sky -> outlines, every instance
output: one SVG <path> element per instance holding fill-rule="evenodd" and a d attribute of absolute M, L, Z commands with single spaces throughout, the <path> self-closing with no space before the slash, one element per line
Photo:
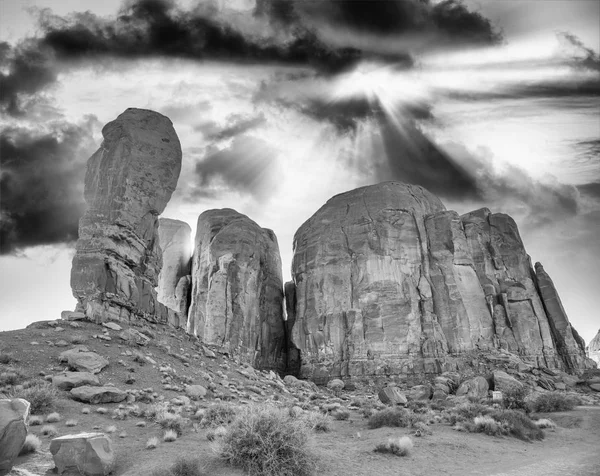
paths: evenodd
<path fill-rule="evenodd" d="M 388 179 L 423 185 L 461 214 L 484 206 L 514 216 L 533 262 L 540 261 L 554 281 L 571 322 L 588 343 L 600 328 L 597 295 L 600 279 L 600 2 L 573 0 L 534 1 L 338 0 L 213 0 L 196 1 L 136 0 L 0 0 L 0 330 L 18 329 L 34 321 L 59 318 L 62 310 L 75 308 L 68 280 L 79 218 L 84 211 L 83 182 L 86 161 L 101 143 L 101 127 L 129 107 L 150 108 L 171 118 L 183 147 L 183 166 L 177 189 L 162 216 L 187 221 L 194 231 L 198 215 L 209 208 L 233 207 L 276 233 L 282 255 L 284 280 L 290 279 L 293 236 L 298 227 L 335 194 Z"/>

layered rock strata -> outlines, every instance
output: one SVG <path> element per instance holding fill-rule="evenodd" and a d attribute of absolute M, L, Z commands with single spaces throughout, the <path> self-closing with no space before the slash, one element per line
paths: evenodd
<path fill-rule="evenodd" d="M 100 148 L 88 161 L 84 194 L 88 207 L 79 224 L 79 235 L 71 275 L 71 286 L 79 308 L 84 311 L 87 317 L 97 322 L 109 320 L 126 320 L 137 317 L 165 323 L 173 311 L 159 302 L 155 291 L 162 262 L 158 231 L 158 217 L 167 204 L 176 186 L 180 172 L 182 155 L 179 140 L 171 122 L 167 117 L 152 111 L 137 109 L 128 109 L 115 120 L 107 124 L 102 131 L 104 139 Z"/>
<path fill-rule="evenodd" d="M 182 316 L 187 316 L 189 288 L 191 281 L 190 271 L 191 261 L 191 229 L 187 223 L 177 220 L 160 218 L 158 230 L 160 247 L 162 254 L 162 267 L 158 280 L 157 295 L 158 301 L 175 311 Z M 186 318 L 175 324 L 185 327 L 187 320 Z"/>
<path fill-rule="evenodd" d="M 208 210 L 199 216 L 195 241 L 192 269 L 192 296 L 188 319 L 188 332 L 198 336 L 205 342 L 222 345 L 233 355 L 260 368 L 285 369 L 287 365 L 287 339 L 283 316 L 283 287 L 281 271 L 281 262 L 277 240 L 273 232 L 262 228 L 248 217 L 231 209 Z"/>
<path fill-rule="evenodd" d="M 588 358 L 592 360 L 598 364 L 600 364 L 600 329 L 595 337 L 591 340 L 587 348 L 587 354 Z"/>
<path fill-rule="evenodd" d="M 317 381 L 338 377 L 389 375 L 425 375 L 460 369 L 473 353 L 502 349 L 517 353 L 535 365 L 572 370 L 589 365 L 561 307 L 554 306 L 553 287 L 548 287 L 542 274 L 535 275 L 512 217 L 482 209 L 461 216 L 446 209 L 439 199 L 421 187 L 393 182 L 361 188 L 333 197 L 298 230 L 294 238 L 293 283 L 286 284 L 288 319 L 294 341 L 301 351 L 301 375 Z"/>

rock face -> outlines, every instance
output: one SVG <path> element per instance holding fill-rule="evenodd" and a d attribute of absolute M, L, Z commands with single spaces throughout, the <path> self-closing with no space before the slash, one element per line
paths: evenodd
<path fill-rule="evenodd" d="M 246 216 L 231 209 L 208 210 L 199 215 L 192 268 L 193 283 L 191 305 L 188 317 L 188 332 L 201 337 L 204 342 L 223 345 L 234 355 L 258 368 L 285 369 L 287 357 L 286 353 L 287 341 L 283 317 L 283 289 L 281 271 L 281 262 L 277 240 L 273 232 L 262 228 Z"/>
<path fill-rule="evenodd" d="M 49 449 L 53 457 L 58 474 L 62 474 L 67 471 L 88 476 L 105 476 L 112 472 L 115 460 L 110 439 L 105 434 L 95 433 L 83 433 L 75 435 L 68 435 L 56 438 L 51 441 Z"/>
<path fill-rule="evenodd" d="M 540 273 L 534 273 L 513 219 L 503 214 L 493 214 L 485 208 L 461 216 L 446 209 L 439 199 L 421 187 L 395 182 L 389 182 L 358 189 L 333 197 L 298 230 L 294 238 L 293 283 L 286 284 L 288 323 L 293 326 L 293 340 L 301 352 L 301 376 L 318 381 L 335 377 L 390 375 L 423 375 L 458 370 L 465 364 L 469 353 L 505 349 L 536 365 L 571 370 L 589 365 L 561 307 L 554 305 L 556 292 Z"/>
<path fill-rule="evenodd" d="M 79 307 L 88 318 L 98 322 L 109 320 L 127 320 L 138 317 L 153 321 L 166 322 L 173 311 L 157 301 L 155 289 L 162 263 L 158 231 L 158 216 L 164 209 L 175 189 L 180 172 L 182 155 L 179 140 L 169 119 L 155 112 L 141 109 L 128 109 L 115 120 L 107 124 L 102 131 L 104 139 L 100 149 L 88 160 L 84 194 L 88 207 L 79 224 L 79 238 L 71 272 L 71 286 Z"/>
<path fill-rule="evenodd" d="M 600 364 L 600 329 L 595 337 L 591 340 L 587 348 L 587 352 L 588 358 L 592 360 L 598 364 Z"/>
<path fill-rule="evenodd" d="M 73 388 L 70 392 L 71 397 L 75 400 L 91 404 L 110 403 L 117 403 L 127 399 L 127 393 L 115 387 L 109 386 L 92 386 L 86 385 Z"/>
<path fill-rule="evenodd" d="M 191 246 L 191 229 L 187 223 L 177 220 L 160 218 L 158 227 L 160 248 L 162 253 L 162 268 L 159 275 L 157 293 L 159 302 L 183 316 L 187 316 L 189 284 L 186 288 L 184 283 L 190 282 Z M 187 319 L 182 319 L 181 326 L 185 327 Z"/>
<path fill-rule="evenodd" d="M 23 405 L 20 399 L 2 399 L 0 402 L 0 475 L 4 475 L 8 474 L 24 443 L 26 438 L 27 432 L 25 421 L 27 418 L 27 414 L 23 414 Z M 28 413 L 28 405 L 26 411 Z"/>

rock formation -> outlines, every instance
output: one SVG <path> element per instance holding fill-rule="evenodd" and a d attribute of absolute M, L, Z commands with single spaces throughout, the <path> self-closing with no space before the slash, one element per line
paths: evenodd
<path fill-rule="evenodd" d="M 600 364 L 600 329 L 595 337 L 591 340 L 587 348 L 587 357 L 599 364 Z"/>
<path fill-rule="evenodd" d="M 361 188 L 333 197 L 298 230 L 294 238 L 293 283 L 285 284 L 289 326 L 293 326 L 292 337 L 301 352 L 301 375 L 319 381 L 335 377 L 390 375 L 423 375 L 461 369 L 473 353 L 503 349 L 517 354 L 535 365 L 572 370 L 589 366 L 577 336 L 572 331 L 552 285 L 540 266 L 537 276 L 526 253 L 515 222 L 509 216 L 482 209 L 461 216 L 446 209 L 439 199 L 421 187 L 393 182 Z"/>
<path fill-rule="evenodd" d="M 165 207 L 175 189 L 180 172 L 182 155 L 179 140 L 170 120 L 156 112 L 139 109 L 128 109 L 115 120 L 107 124 L 102 131 L 104 139 L 100 149 L 88 160 L 84 194 L 88 207 L 79 224 L 79 237 L 71 275 L 71 286 L 80 310 L 84 311 L 87 317 L 97 322 L 109 320 L 125 320 L 138 317 L 154 321 L 166 322 L 173 311 L 157 301 L 155 289 L 162 263 L 158 233 L 158 217 Z"/>
<path fill-rule="evenodd" d="M 199 336 L 204 342 L 223 345 L 233 355 L 260 368 L 285 369 L 287 341 L 283 317 L 283 288 L 281 270 L 281 262 L 277 240 L 273 232 L 262 228 L 246 216 L 231 209 L 208 210 L 199 216 L 196 235 L 192 271 L 192 297 L 188 320 L 188 332 Z"/>
<path fill-rule="evenodd" d="M 162 268 L 159 275 L 157 292 L 158 301 L 175 311 L 182 316 L 187 316 L 189 285 L 191 281 L 190 275 L 191 253 L 191 229 L 187 223 L 177 220 L 160 218 L 158 231 L 160 247 L 162 254 Z M 183 318 L 181 323 L 175 323 L 185 328 L 187 319 Z"/>

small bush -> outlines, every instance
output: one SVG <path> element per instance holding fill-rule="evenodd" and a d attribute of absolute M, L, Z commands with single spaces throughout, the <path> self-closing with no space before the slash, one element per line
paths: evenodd
<path fill-rule="evenodd" d="M 214 441 L 215 439 L 223 437 L 226 433 L 227 431 L 226 427 L 222 426 L 209 430 L 206 435 L 207 439 L 210 441 Z"/>
<path fill-rule="evenodd" d="M 154 471 L 150 476 L 209 476 L 199 468 L 199 460 L 195 458 L 187 458 L 180 456 L 170 468 L 166 469 L 159 469 Z"/>
<path fill-rule="evenodd" d="M 31 405 L 30 410 L 31 414 L 43 414 L 53 409 L 58 398 L 58 393 L 55 387 L 46 382 L 36 382 L 33 386 L 19 390 L 13 390 L 10 395 L 13 398 L 22 398 L 28 401 Z"/>
<path fill-rule="evenodd" d="M 158 446 L 159 442 L 159 440 L 157 437 L 153 437 L 149 439 L 148 440 L 146 444 L 146 449 L 154 449 Z"/>
<path fill-rule="evenodd" d="M 173 442 L 176 440 L 177 440 L 178 435 L 176 431 L 172 430 L 168 430 L 164 433 L 163 437 L 163 441 L 168 442 Z"/>
<path fill-rule="evenodd" d="M 336 420 L 348 420 L 350 413 L 348 410 L 344 409 L 338 409 L 333 412 L 332 413 L 332 417 Z"/>
<path fill-rule="evenodd" d="M 474 418 L 474 426 L 473 431 L 476 432 L 484 433 L 491 436 L 495 436 L 499 435 L 503 433 L 503 428 L 493 417 L 487 416 L 479 416 Z"/>
<path fill-rule="evenodd" d="M 447 417 L 448 420 L 451 425 L 456 425 L 456 423 L 462 423 L 472 421 L 475 417 L 487 415 L 493 411 L 493 409 L 485 405 L 474 403 L 466 403 L 457 406 L 451 409 Z"/>
<path fill-rule="evenodd" d="M 146 427 L 146 422 L 144 421 L 139 421 L 136 423 L 136 427 Z"/>
<path fill-rule="evenodd" d="M 175 432 L 177 436 L 181 436 L 183 433 L 183 427 L 184 423 L 183 419 L 181 415 L 169 412 L 165 412 L 157 415 L 155 420 L 162 428 L 167 430 L 171 430 Z"/>
<path fill-rule="evenodd" d="M 117 431 L 117 427 L 114 425 L 113 425 L 106 427 L 105 432 L 106 433 L 111 434 L 116 432 Z"/>
<path fill-rule="evenodd" d="M 44 425 L 41 429 L 41 434 L 45 436 L 54 437 L 58 435 L 58 431 L 56 427 L 52 425 Z"/>
<path fill-rule="evenodd" d="M 220 444 L 220 454 L 226 461 L 234 466 L 240 467 L 251 475 L 258 476 L 306 476 L 311 474 L 315 466 L 314 458 L 309 452 L 307 446 L 310 433 L 307 426 L 298 419 L 291 418 L 287 410 L 262 407 L 250 407 L 238 416 L 228 429 Z"/>
<path fill-rule="evenodd" d="M 55 412 L 53 412 L 46 417 L 46 422 L 51 423 L 56 423 L 60 421 L 61 419 L 61 417 L 59 413 Z"/>
<path fill-rule="evenodd" d="M 549 429 L 554 430 L 556 427 L 556 425 L 552 420 L 548 419 L 540 419 L 535 421 L 534 422 L 534 423 L 538 428 L 543 429 Z"/>
<path fill-rule="evenodd" d="M 41 441 L 37 436 L 32 434 L 27 434 L 24 444 L 19 453 L 19 456 L 21 456 L 39 451 L 41 445 Z"/>
<path fill-rule="evenodd" d="M 30 416 L 28 422 L 29 426 L 39 426 L 43 424 L 43 417 L 39 416 Z"/>
<path fill-rule="evenodd" d="M 91 410 L 89 407 L 85 407 L 81 409 L 81 413 L 84 414 L 88 414 L 92 411 Z"/>
<path fill-rule="evenodd" d="M 412 440 L 409 437 L 405 436 L 397 439 L 389 439 L 387 443 L 381 443 L 376 446 L 374 450 L 376 452 L 393 454 L 397 456 L 407 456 L 413 448 Z"/>
<path fill-rule="evenodd" d="M 535 412 L 556 412 L 573 410 L 576 405 L 575 400 L 560 392 L 548 392 L 540 395 L 530 403 L 531 410 Z"/>
<path fill-rule="evenodd" d="M 412 425 L 413 433 L 414 435 L 419 437 L 425 435 L 430 435 L 434 433 L 432 431 L 426 423 L 422 422 L 416 422 Z"/>
<path fill-rule="evenodd" d="M 15 371 L 9 371 L 0 373 L 0 386 L 9 386 L 16 385 L 22 380 L 22 376 L 19 372 Z"/>
<path fill-rule="evenodd" d="M 374 429 L 384 427 L 408 427 L 411 423 L 410 413 L 408 410 L 401 408 L 386 408 L 373 414 L 368 421 L 368 428 Z"/>
<path fill-rule="evenodd" d="M 330 432 L 332 424 L 332 419 L 329 415 L 316 411 L 309 411 L 302 415 L 299 419 L 307 428 L 318 433 L 321 432 Z"/>
<path fill-rule="evenodd" d="M 515 410 L 500 410 L 490 414 L 491 417 L 502 425 L 510 435 L 526 441 L 536 440 L 540 440 L 544 438 L 544 432 L 526 415 L 523 412 Z"/>
<path fill-rule="evenodd" d="M 100 407 L 96 409 L 96 412 L 103 415 L 108 413 L 108 409 L 107 409 L 103 407 Z"/>
<path fill-rule="evenodd" d="M 218 403 L 213 405 L 206 410 L 202 418 L 201 423 L 203 427 L 216 427 L 230 424 L 235 418 L 238 410 L 233 406 L 228 404 Z"/>
<path fill-rule="evenodd" d="M 118 435 L 120 439 L 121 438 L 126 438 L 128 436 L 126 432 L 124 431 L 123 431 Z"/>
<path fill-rule="evenodd" d="M 502 404 L 504 408 L 509 409 L 530 411 L 525 401 L 528 394 L 528 389 L 524 386 L 513 385 L 503 390 L 502 395 Z"/>
<path fill-rule="evenodd" d="M 78 423 L 77 420 L 70 419 L 72 420 L 66 420 L 65 425 L 68 427 L 72 427 L 77 426 Z"/>

